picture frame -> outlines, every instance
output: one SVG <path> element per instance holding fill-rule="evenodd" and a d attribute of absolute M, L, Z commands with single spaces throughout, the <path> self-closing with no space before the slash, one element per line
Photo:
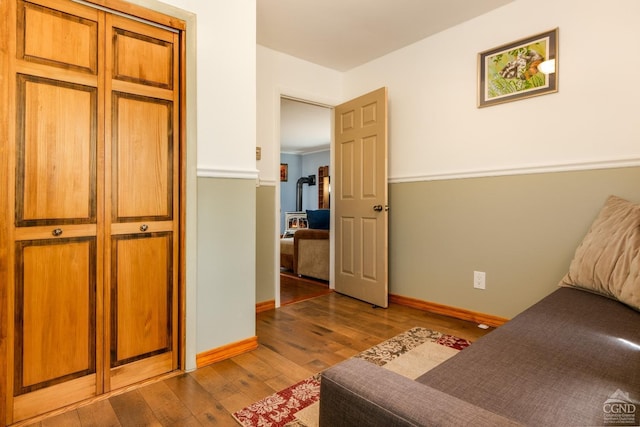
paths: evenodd
<path fill-rule="evenodd" d="M 288 164 L 285 163 L 281 163 L 280 166 L 280 181 L 283 182 L 287 182 L 288 180 Z"/>
<path fill-rule="evenodd" d="M 558 28 L 528 37 L 478 53 L 478 108 L 494 105 L 541 95 L 553 93 L 558 91 Z M 544 70 L 544 66 L 551 66 L 551 70 Z"/>

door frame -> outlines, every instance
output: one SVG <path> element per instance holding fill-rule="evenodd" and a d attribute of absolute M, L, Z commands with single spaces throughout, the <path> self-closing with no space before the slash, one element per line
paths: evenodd
<path fill-rule="evenodd" d="M 330 174 L 334 173 L 334 150 L 335 146 L 334 125 L 334 107 L 342 102 L 338 100 L 325 98 L 307 93 L 303 93 L 297 90 L 284 88 L 279 88 L 276 92 L 274 97 L 275 127 L 274 135 L 276 139 L 274 146 L 276 150 L 273 167 L 274 176 L 279 178 L 279 170 L 281 150 L 280 142 L 281 140 L 281 99 L 283 98 L 303 102 L 331 109 L 330 120 L 331 131 L 330 150 Z M 281 199 L 279 182 L 276 177 L 275 186 L 275 198 L 274 202 L 275 218 L 274 241 L 274 265 L 275 263 L 274 275 L 275 308 L 281 307 L 280 294 L 280 221 L 281 210 L 280 203 Z M 334 256 L 335 252 L 334 241 L 334 211 L 330 210 L 330 234 L 329 238 L 330 256 L 329 288 L 334 290 Z"/>

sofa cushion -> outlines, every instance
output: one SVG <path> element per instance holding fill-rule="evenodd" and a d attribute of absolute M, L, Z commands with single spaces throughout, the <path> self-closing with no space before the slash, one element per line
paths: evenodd
<path fill-rule="evenodd" d="M 635 401 L 640 400 L 640 353 L 637 347 L 640 342 L 639 313 L 631 308 L 612 299 L 576 288 L 561 287 L 507 323 L 481 338 L 468 347 L 421 376 L 416 381 L 526 425 L 537 426 L 584 426 L 603 425 L 604 417 L 603 404 L 619 390 Z"/>
<path fill-rule="evenodd" d="M 320 209 L 318 210 L 306 210 L 309 228 L 314 229 L 321 229 L 328 230 L 330 226 L 330 210 L 326 209 Z"/>
<path fill-rule="evenodd" d="M 563 286 L 578 287 L 616 299 L 640 311 L 640 205 L 632 203 L 616 196 L 610 196 L 607 200 L 582 242 L 576 250 L 568 272 L 559 284 Z"/>

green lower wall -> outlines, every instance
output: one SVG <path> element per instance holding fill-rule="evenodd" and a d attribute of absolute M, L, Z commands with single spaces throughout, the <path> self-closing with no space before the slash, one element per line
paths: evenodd
<path fill-rule="evenodd" d="M 554 290 L 567 270 L 575 250 L 608 195 L 614 194 L 640 203 L 640 167 L 596 170 L 390 184 L 389 189 L 389 291 L 394 294 L 501 317 L 511 318 Z M 275 300 L 275 218 L 275 186 L 263 186 L 256 189 L 256 270 L 255 302 Z M 486 272 L 486 290 L 473 289 L 473 270 Z"/>
<path fill-rule="evenodd" d="M 262 302 L 275 300 L 275 271 L 276 267 L 275 256 L 275 243 L 274 241 L 276 233 L 275 226 L 276 222 L 275 213 L 275 186 L 261 186 L 256 189 L 256 278 L 256 302 Z"/>
<path fill-rule="evenodd" d="M 256 195 L 255 180 L 199 177 L 197 181 L 197 294 L 196 309 L 197 313 L 196 354 L 255 336 L 255 289 Z"/>
<path fill-rule="evenodd" d="M 492 315 L 511 318 L 554 290 L 568 268 L 574 252 L 608 195 L 615 194 L 636 202 L 640 201 L 640 167 L 627 168 L 406 183 L 390 184 L 389 275 L 389 289 L 391 293 Z M 486 290 L 473 289 L 473 270 L 486 271 Z"/>

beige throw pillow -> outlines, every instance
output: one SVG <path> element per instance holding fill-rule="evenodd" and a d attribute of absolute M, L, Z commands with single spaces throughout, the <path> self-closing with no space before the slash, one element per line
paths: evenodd
<path fill-rule="evenodd" d="M 563 286 L 570 286 L 586 289 L 618 300 L 640 311 L 640 205 L 632 203 L 616 196 L 610 196 L 578 248 L 570 265 L 569 271 L 559 284 Z"/>

